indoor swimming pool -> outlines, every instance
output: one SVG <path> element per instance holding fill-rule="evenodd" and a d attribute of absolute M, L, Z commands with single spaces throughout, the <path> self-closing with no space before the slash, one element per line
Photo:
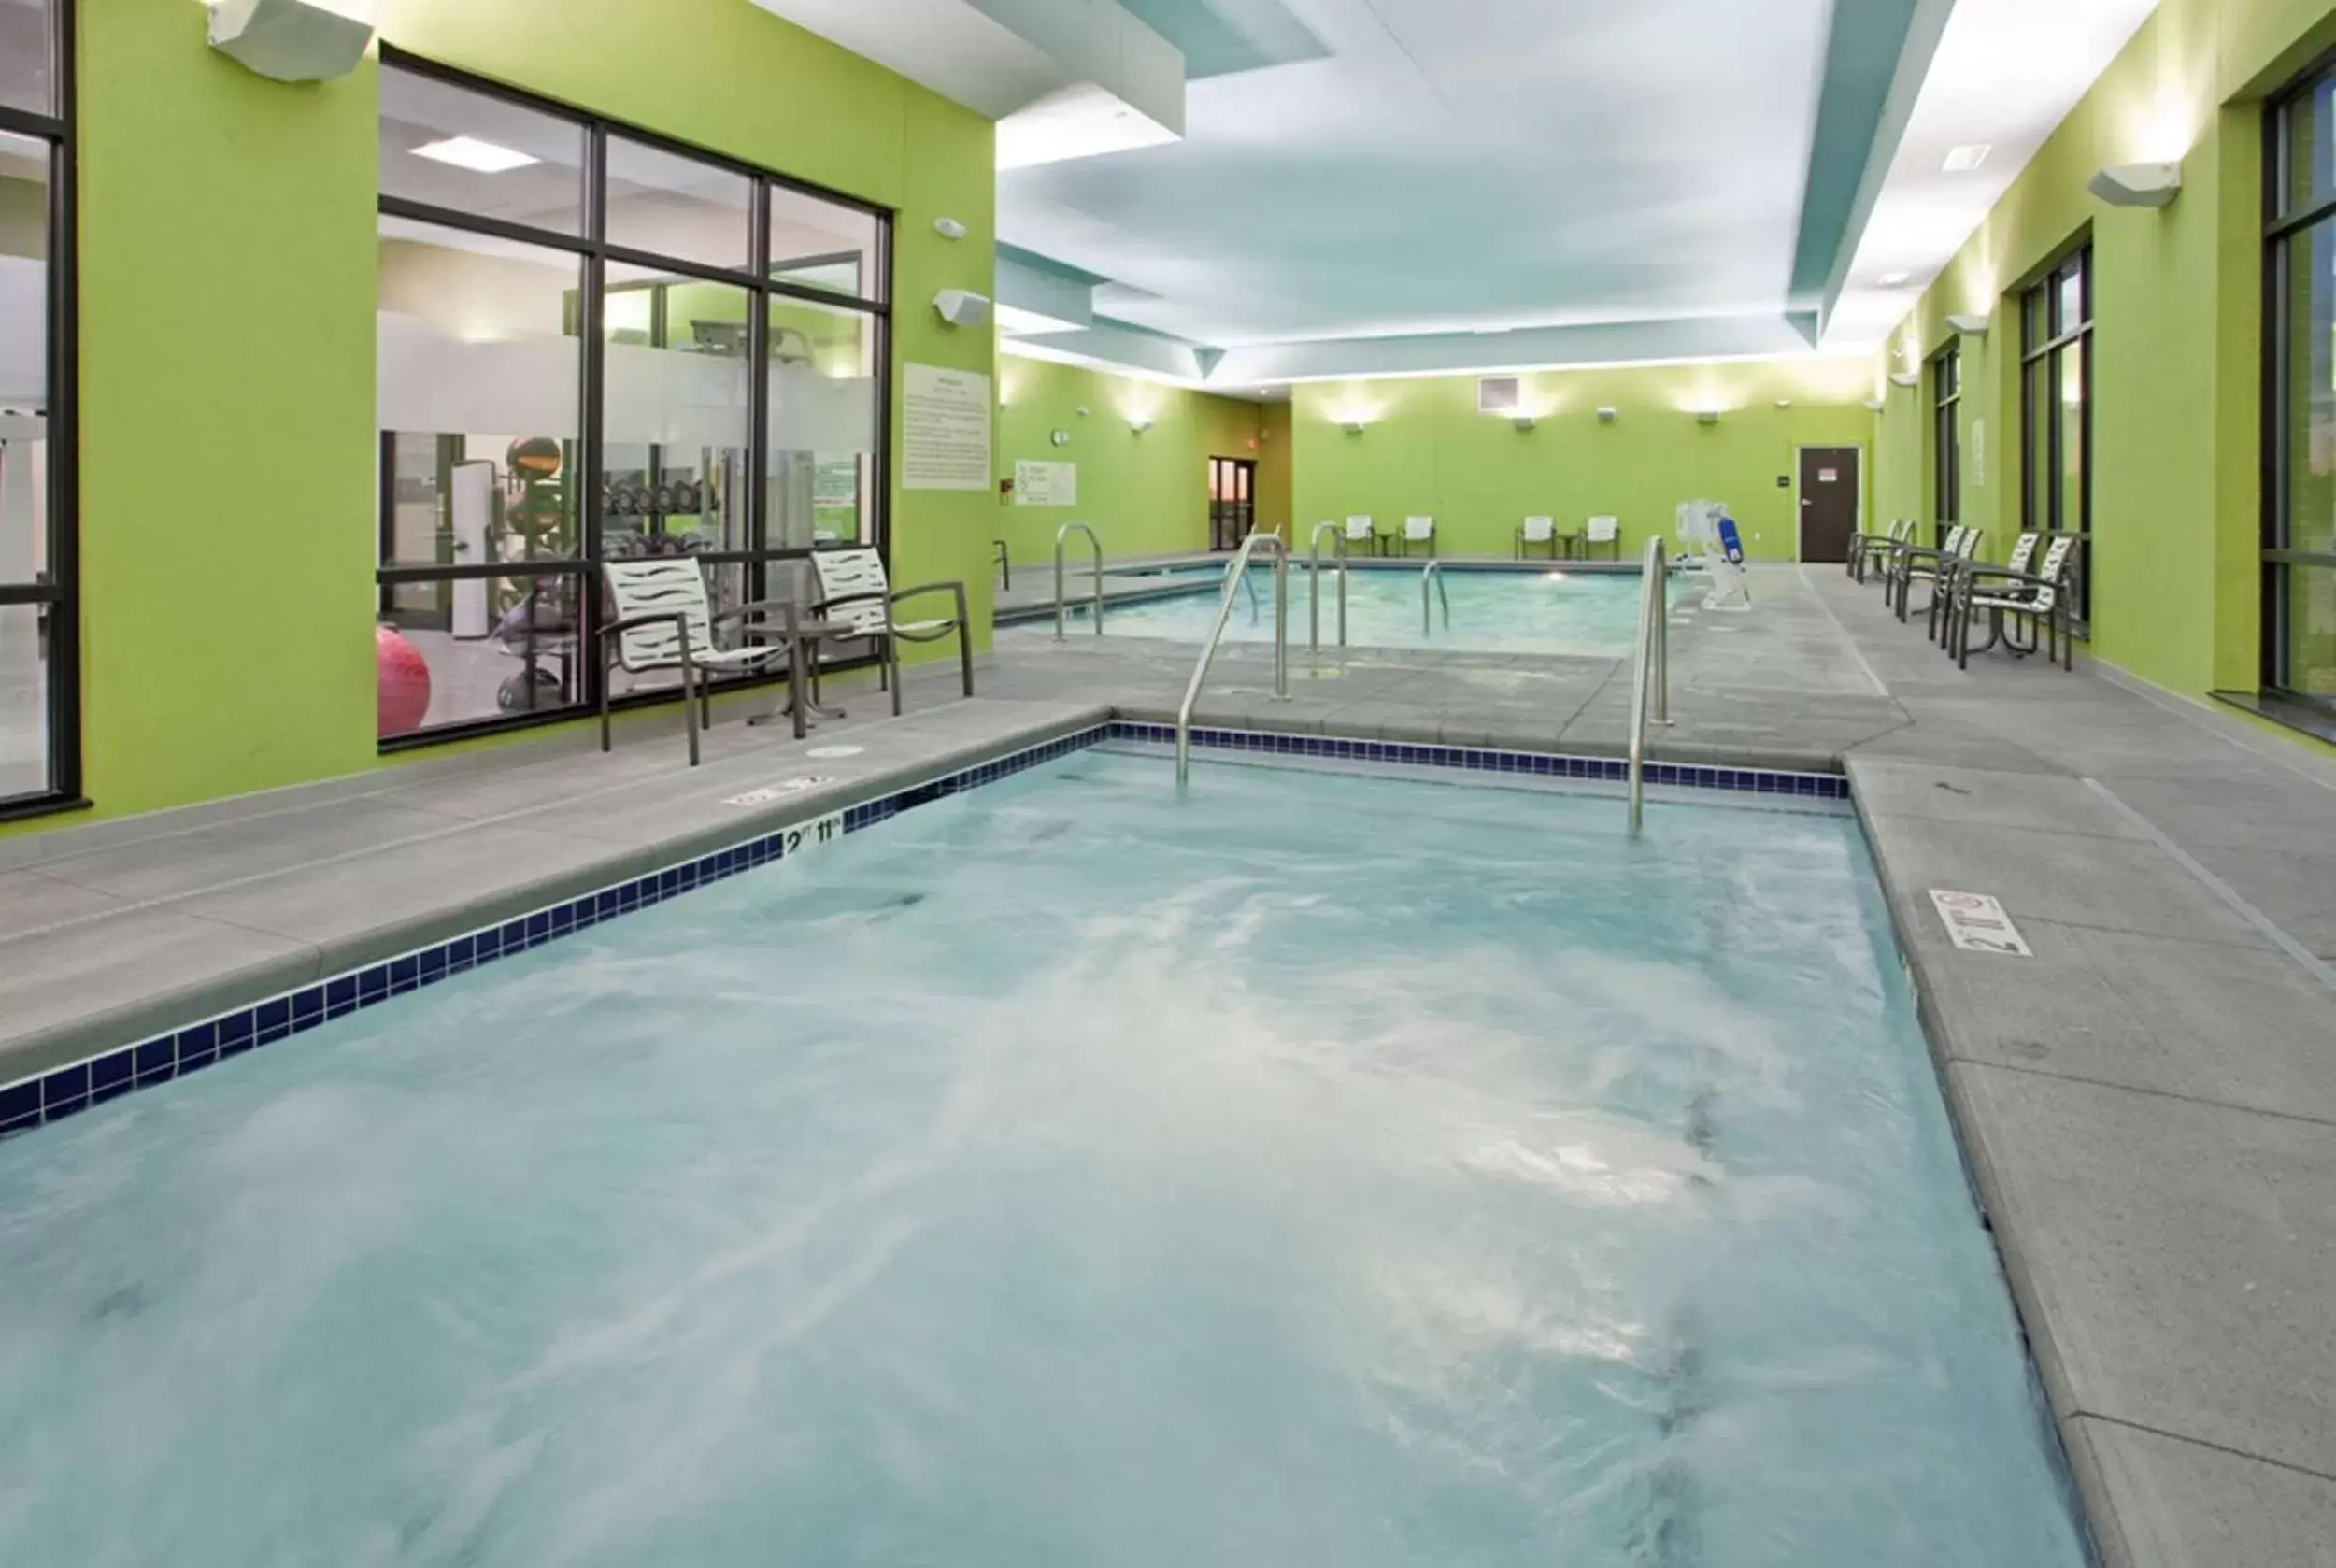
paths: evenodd
<path fill-rule="evenodd" d="M 1211 763 L 1179 799 L 1163 760 L 1104 747 L 1074 753 L 0 1145 L 0 1561 L 29 1564 L 728 1564 L 1209 1565 L 2081 1568 L 2085 1561 L 1994 1252 L 1973 1209 L 1857 823 L 1840 807 L 1660 801 L 1633 842 L 1611 795 Z"/>
<path fill-rule="evenodd" d="M 1357 568 L 1349 573 L 1348 643 L 1357 647 L 1444 649 L 1597 657 L 1629 657 L 1635 637 L 1642 579 L 1635 572 L 1584 572 L 1559 566 L 1529 572 L 1444 569 L 1438 573 L 1444 593 L 1428 587 L 1429 616 L 1423 628 L 1423 563 L 1409 567 Z M 1196 572 L 1193 592 L 1104 607 L 1105 634 L 1199 642 L 1205 637 L 1217 611 L 1222 566 Z M 1229 640 L 1270 640 L 1273 634 L 1273 575 L 1269 566 L 1251 567 L 1256 601 L 1241 592 L 1226 632 Z M 1303 646 L 1307 634 L 1310 565 L 1293 563 L 1289 576 L 1291 641 Z M 1321 590 L 1321 637 L 1326 646 L 1336 642 L 1335 577 L 1326 566 Z M 1052 635 L 1050 618 L 999 626 L 999 634 Z M 1701 592 L 1674 573 L 1667 585 L 1674 606 Z M 1079 606 L 1074 629 L 1091 634 L 1090 606 Z"/>

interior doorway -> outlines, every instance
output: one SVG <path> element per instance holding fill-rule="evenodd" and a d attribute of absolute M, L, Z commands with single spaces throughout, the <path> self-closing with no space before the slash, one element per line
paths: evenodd
<path fill-rule="evenodd" d="M 1255 460 L 1213 456 L 1209 460 L 1210 549 L 1220 552 L 1237 549 L 1254 527 L 1256 463 Z"/>
<path fill-rule="evenodd" d="M 1799 495 L 1799 559 L 1804 563 L 1845 563 L 1859 524 L 1860 487 L 1859 449 L 1853 447 L 1808 447 L 1800 449 Z"/>

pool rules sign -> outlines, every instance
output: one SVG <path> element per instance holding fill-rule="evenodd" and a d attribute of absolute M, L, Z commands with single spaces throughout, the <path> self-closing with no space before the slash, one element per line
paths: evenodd
<path fill-rule="evenodd" d="M 902 484 L 906 491 L 989 491 L 991 485 L 991 379 L 985 374 L 908 363 L 904 365 L 903 403 Z"/>

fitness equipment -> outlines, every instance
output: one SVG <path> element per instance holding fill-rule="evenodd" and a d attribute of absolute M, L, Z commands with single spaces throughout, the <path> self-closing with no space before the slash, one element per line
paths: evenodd
<path fill-rule="evenodd" d="M 377 734 L 384 737 L 406 734 L 420 727 L 426 716 L 432 700 L 432 677 L 424 657 L 396 628 L 386 624 L 377 624 Z"/>

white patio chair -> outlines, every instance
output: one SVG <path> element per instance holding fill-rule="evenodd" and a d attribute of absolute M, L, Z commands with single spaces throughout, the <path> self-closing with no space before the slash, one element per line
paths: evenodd
<path fill-rule="evenodd" d="M 1374 520 L 1370 516 L 1348 516 L 1345 523 L 1345 535 L 1351 554 L 1360 547 L 1365 553 L 1377 554 L 1378 550 Z"/>
<path fill-rule="evenodd" d="M 1944 651 L 1953 652 L 1956 643 L 1953 623 L 1959 577 L 1965 569 L 1991 564 L 1961 556 L 1948 556 L 1938 562 L 1940 579 L 1935 586 L 1930 608 L 1929 635 Z M 2032 531 L 2024 531 L 2017 536 L 2010 555 L 2001 569 L 2021 576 L 2029 574 L 2040 536 Z"/>
<path fill-rule="evenodd" d="M 962 582 L 934 582 L 895 590 L 890 586 L 882 556 L 873 548 L 816 550 L 811 557 L 819 580 L 820 600 L 805 609 L 806 619 L 840 623 L 848 629 L 837 634 L 840 641 L 868 640 L 879 659 L 879 683 L 890 691 L 895 717 L 903 711 L 898 665 L 898 642 L 933 643 L 954 634 L 959 641 L 962 692 L 968 699 L 975 694 L 970 642 L 970 622 Z M 894 608 L 904 599 L 944 592 L 954 596 L 954 616 L 904 621 L 895 619 Z"/>
<path fill-rule="evenodd" d="M 1886 565 L 1890 554 L 1900 543 L 1910 542 L 1918 524 L 1912 519 L 1891 521 L 1886 533 L 1879 535 L 1859 534 L 1854 536 L 1847 557 L 1846 568 L 1850 577 L 1859 582 L 1864 581 L 1868 572 Z"/>
<path fill-rule="evenodd" d="M 1586 559 L 1593 548 L 1602 545 L 1607 548 L 1612 558 L 1618 560 L 1619 553 L 1618 534 L 1618 520 L 1612 516 L 1594 516 L 1588 519 L 1584 539 L 1584 554 Z"/>
<path fill-rule="evenodd" d="M 1409 556 L 1415 544 L 1425 544 L 1431 556 L 1435 554 L 1435 525 L 1432 517 L 1412 516 L 1406 518 L 1402 537 L 1403 554 Z"/>
<path fill-rule="evenodd" d="M 1936 549 L 1902 543 L 1893 552 L 1892 585 L 1896 615 L 1902 623 L 1908 619 L 1911 586 L 1918 580 L 1931 584 L 1932 599 L 1926 604 L 1926 613 L 1936 605 L 1943 577 L 1951 576 L 1954 566 L 1945 563 L 1968 562 L 1974 555 L 1984 531 L 1959 524 L 1952 527 L 1944 544 Z"/>
<path fill-rule="evenodd" d="M 1516 558 L 1521 561 L 1525 558 L 1528 547 L 1537 545 L 1545 547 L 1551 559 L 1556 559 L 1560 549 L 1555 531 L 1553 518 L 1545 516 L 1525 518 L 1517 535 Z"/>
<path fill-rule="evenodd" d="M 2073 629 L 2069 620 L 2069 577 L 2076 539 L 2059 534 L 2045 547 L 2043 563 L 2032 573 L 1973 563 L 1957 572 L 1954 604 L 1949 611 L 1950 637 L 1955 646 L 1959 666 L 1967 669 L 1973 616 L 1982 608 L 1989 613 L 1991 634 L 1983 650 L 2001 642 L 2016 659 L 2044 649 L 2048 663 L 2058 655 L 2065 669 L 2072 669 Z M 2027 645 L 2023 648 L 2005 620 L 2026 620 L 2031 628 Z"/>
<path fill-rule="evenodd" d="M 717 647 L 715 629 L 791 608 L 780 601 L 759 601 L 741 605 L 716 616 L 711 613 L 704 572 L 695 558 L 663 556 L 604 562 L 602 570 L 615 617 L 599 630 L 604 645 L 615 638 L 615 664 L 632 676 L 679 670 L 690 764 L 699 765 L 699 725 L 711 726 L 709 676 L 760 672 L 789 659 L 788 646 Z M 599 713 L 602 751 L 610 749 L 609 679 L 600 681 Z"/>

